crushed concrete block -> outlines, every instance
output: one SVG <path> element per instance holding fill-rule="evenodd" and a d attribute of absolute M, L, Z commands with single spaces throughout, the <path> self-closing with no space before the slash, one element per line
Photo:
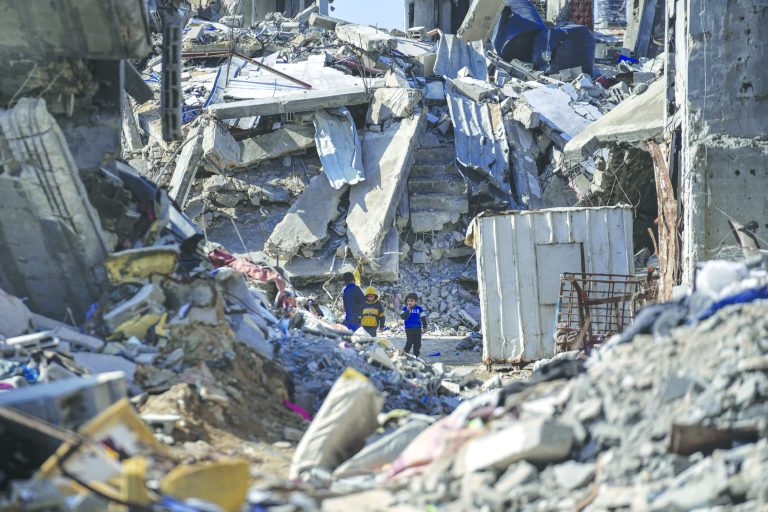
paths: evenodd
<path fill-rule="evenodd" d="M 634 72 L 633 75 L 633 83 L 636 85 L 646 83 L 650 83 L 656 79 L 656 74 L 652 72 Z"/>
<path fill-rule="evenodd" d="M 497 92 L 497 88 L 486 81 L 473 78 L 469 76 L 464 77 L 458 77 L 450 82 L 454 90 L 458 91 L 462 95 L 476 102 L 482 101 L 491 95 Z"/>
<path fill-rule="evenodd" d="M 351 187 L 350 194 L 350 204 L 347 220 L 349 245 L 354 255 L 362 258 L 369 262 L 376 262 L 383 239 L 392 225 L 407 180 L 415 149 L 419 146 L 421 136 L 426 124 L 426 117 L 423 112 L 398 122 L 393 123 L 381 133 L 367 133 L 363 143 L 363 163 L 366 180 Z"/>
<path fill-rule="evenodd" d="M 512 113 L 512 118 L 523 126 L 527 131 L 538 127 L 540 123 L 540 117 L 538 113 L 533 111 L 533 109 L 527 104 L 523 102 L 516 102 L 515 107 Z"/>
<path fill-rule="evenodd" d="M 422 92 L 420 89 L 398 88 L 389 87 L 377 89 L 374 93 L 369 111 L 369 115 L 368 122 L 374 124 L 380 124 L 389 119 L 400 119 L 408 117 L 412 115 L 415 108 L 422 96 Z"/>
<path fill-rule="evenodd" d="M 345 24 L 347 25 L 337 25 L 336 30 L 336 34 L 339 39 L 344 42 L 368 52 L 386 53 L 396 48 L 398 43 L 396 38 L 383 31 L 367 25 Z"/>
<path fill-rule="evenodd" d="M 426 264 L 430 262 L 429 258 L 427 254 L 422 252 L 414 251 L 412 255 L 412 263 L 417 264 Z"/>
<path fill-rule="evenodd" d="M 388 71 L 385 75 L 384 80 L 384 86 L 388 88 L 410 88 L 410 85 L 406 76 L 404 72 L 399 68 L 393 68 Z"/>
<path fill-rule="evenodd" d="M 314 177 L 299 198 L 290 209 L 283 219 L 275 228 L 265 244 L 264 252 L 274 257 L 280 258 L 284 261 L 290 261 L 303 247 L 317 248 L 323 244 L 328 237 L 328 225 L 338 217 L 338 205 L 348 186 L 337 189 L 333 189 L 324 173 Z"/>
<path fill-rule="evenodd" d="M 584 464 L 573 461 L 569 461 L 553 467 L 556 481 L 560 487 L 569 490 L 580 488 L 590 482 L 595 475 L 596 467 L 595 463 L 586 463 Z"/>
<path fill-rule="evenodd" d="M 573 433 L 571 428 L 555 421 L 542 418 L 533 418 L 517 422 L 504 429 L 474 440 L 468 444 L 465 456 L 465 467 L 468 472 L 480 470 L 492 467 L 499 470 L 504 469 L 514 462 L 525 460 L 534 464 L 555 462 L 564 458 L 569 454 L 573 443 Z"/>
<path fill-rule="evenodd" d="M 504 0 L 473 0 L 469 8 L 466 16 L 462 24 L 457 32 L 457 36 L 463 40 L 468 42 L 473 41 L 484 41 L 489 37 L 505 5 Z"/>
<path fill-rule="evenodd" d="M 225 173 L 246 169 L 262 161 L 280 157 L 312 147 L 315 143 L 315 131 L 313 127 L 308 126 L 288 124 L 272 132 L 238 142 L 234 138 L 225 127 L 217 123 L 210 123 L 205 129 L 203 137 L 202 148 L 205 159 L 220 172 Z"/>
<path fill-rule="evenodd" d="M 511 466 L 504 472 L 495 485 L 495 489 L 501 496 L 506 496 L 516 488 L 530 482 L 534 481 L 538 476 L 538 469 L 533 465 L 525 461 L 521 461 Z"/>
<path fill-rule="evenodd" d="M 449 379 L 463 387 L 475 380 L 475 376 L 473 368 L 465 367 L 457 367 L 452 369 L 448 376 Z"/>

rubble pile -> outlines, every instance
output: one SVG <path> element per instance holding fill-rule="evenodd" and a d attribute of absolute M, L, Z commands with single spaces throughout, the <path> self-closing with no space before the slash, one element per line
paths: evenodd
<path fill-rule="evenodd" d="M 338 341 L 326 338 L 309 338 L 305 336 L 289 336 L 280 341 L 278 359 L 293 377 L 295 387 L 296 403 L 313 414 L 317 412 L 334 382 L 346 368 L 352 368 L 369 378 L 372 383 L 385 397 L 382 410 L 386 412 L 398 409 L 433 415 L 453 410 L 458 402 L 457 398 L 449 394 L 438 396 L 438 389 L 443 379 L 451 376 L 441 373 L 428 363 L 420 359 L 393 349 L 388 342 L 364 336 L 356 336 L 350 341 Z"/>
<path fill-rule="evenodd" d="M 371 477 L 342 477 L 336 473 L 330 489 L 358 489 L 358 493 L 322 501 L 322 510 L 341 510 L 376 498 L 378 511 L 395 506 L 432 507 L 460 510 L 688 510 L 709 508 L 758 511 L 768 503 L 760 477 L 768 464 L 766 397 L 768 393 L 766 331 L 766 272 L 718 261 L 703 270 L 697 291 L 678 300 L 649 307 L 628 332 L 616 336 L 587 359 L 573 351 L 539 363 L 528 382 L 516 382 L 466 401 L 453 412 L 431 425 L 423 424 L 418 434 Z M 408 429 L 403 426 L 387 431 L 393 442 Z M 371 447 L 381 440 L 379 433 L 368 440 Z"/>

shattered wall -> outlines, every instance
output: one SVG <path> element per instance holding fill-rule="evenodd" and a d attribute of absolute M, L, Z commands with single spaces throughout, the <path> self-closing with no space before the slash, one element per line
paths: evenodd
<path fill-rule="evenodd" d="M 768 116 L 768 76 L 766 70 L 768 47 L 758 35 L 768 20 L 768 6 L 760 0 L 728 1 L 726 5 L 715 8 L 705 0 L 679 0 L 676 4 L 675 43 L 676 47 L 676 88 L 675 101 L 682 114 L 681 179 L 685 236 L 682 250 L 683 280 L 691 285 L 696 262 L 716 257 L 725 247 L 735 243 L 726 221 L 733 219 L 743 225 L 753 222 L 758 223 L 757 238 L 765 240 L 768 227 L 768 142 L 765 137 L 764 119 Z"/>
<path fill-rule="evenodd" d="M 6 249 L 0 252 L 0 288 L 20 297 L 25 297 L 33 310 L 58 319 L 73 318 L 81 320 L 99 292 L 104 280 L 102 265 L 108 251 L 108 243 L 97 214 L 87 199 L 87 194 L 61 129 L 46 109 L 44 101 L 24 98 L 11 110 L 0 110 L 0 245 Z"/>

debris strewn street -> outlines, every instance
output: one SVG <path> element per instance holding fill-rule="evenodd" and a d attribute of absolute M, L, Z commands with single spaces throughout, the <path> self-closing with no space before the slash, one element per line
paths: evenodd
<path fill-rule="evenodd" d="M 768 509 L 768 259 L 764 234 L 768 187 L 763 34 L 768 10 L 756 0 L 718 5 L 702 0 L 380 0 L 84 0 L 74 3 L 0 0 L 0 383 L 0 510 L 128 510 L 184 512 L 487 511 L 751 511 Z"/>

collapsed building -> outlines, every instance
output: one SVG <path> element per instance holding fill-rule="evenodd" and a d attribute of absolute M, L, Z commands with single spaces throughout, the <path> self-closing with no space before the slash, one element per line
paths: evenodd
<path fill-rule="evenodd" d="M 768 464 L 766 437 L 768 384 L 764 320 L 768 287 L 760 234 L 767 176 L 761 170 L 761 46 L 753 43 L 765 10 L 756 1 L 718 12 L 695 0 L 653 1 L 405 0 L 403 31 L 356 24 L 331 16 L 330 2 L 235 0 L 109 0 L 68 9 L 52 4 L 4 4 L 0 50 L 7 71 L 0 82 L 0 358 L 0 421 L 4 446 L 0 472 L 3 505 L 64 510 L 104 509 L 110 502 L 127 508 L 167 510 L 351 510 L 355 509 L 624 510 L 760 509 L 768 503 L 760 478 Z M 407 292 L 418 291 L 432 334 L 467 336 L 455 347 L 479 352 L 472 368 L 441 362 L 439 349 L 421 358 L 405 353 L 390 339 L 350 331 L 336 321 L 341 272 L 379 289 L 392 335 Z"/>

